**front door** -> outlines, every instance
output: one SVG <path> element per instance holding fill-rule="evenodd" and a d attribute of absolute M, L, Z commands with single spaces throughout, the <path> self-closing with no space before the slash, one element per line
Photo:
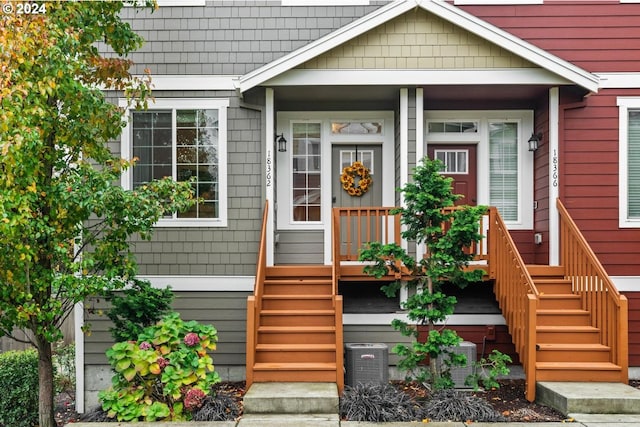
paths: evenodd
<path fill-rule="evenodd" d="M 477 205 L 477 187 L 476 152 L 477 146 L 473 144 L 465 145 L 460 145 L 428 144 L 428 158 L 440 160 L 444 165 L 443 175 L 449 177 L 453 178 L 453 193 L 462 195 L 463 197 L 456 201 L 455 205 Z"/>
<path fill-rule="evenodd" d="M 340 145 L 334 144 L 332 147 L 332 195 L 333 207 L 349 207 L 382 206 L 382 160 L 381 162 L 382 148 L 380 145 Z M 352 165 L 356 160 L 360 162 L 368 169 L 371 179 L 371 183 L 368 187 L 367 191 L 360 195 L 354 194 L 350 194 L 349 191 L 344 189 L 340 179 L 343 169 Z M 358 187 L 359 179 L 359 175 L 354 176 L 354 188 Z"/>
<path fill-rule="evenodd" d="M 333 144 L 332 149 L 332 207 L 360 208 L 358 207 L 382 206 L 382 145 L 367 145 L 363 144 L 353 145 Z M 377 240 L 375 219 L 364 216 L 355 216 L 351 217 L 341 217 L 340 226 L 341 230 L 341 254 L 349 261 L 357 261 L 359 250 L 365 244 L 371 241 Z M 346 168 L 350 168 L 357 159 L 368 171 L 370 180 L 366 192 L 362 192 L 362 185 L 359 191 L 360 175 L 354 171 L 350 175 L 354 182 L 345 189 L 340 178 Z"/>

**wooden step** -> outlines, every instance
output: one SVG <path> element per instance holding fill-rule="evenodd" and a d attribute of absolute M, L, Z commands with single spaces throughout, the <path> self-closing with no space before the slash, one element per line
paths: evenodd
<path fill-rule="evenodd" d="M 258 330 L 258 344 L 297 344 L 301 343 L 316 344 L 335 344 L 336 340 L 335 336 L 336 330 L 335 326 L 260 326 Z"/>
<path fill-rule="evenodd" d="M 547 277 L 560 278 L 564 278 L 565 271 L 564 267 L 560 266 L 538 265 L 530 264 L 526 266 L 527 270 L 532 278 L 540 278 Z"/>
<path fill-rule="evenodd" d="M 600 333 L 599 329 L 591 326 L 563 326 L 537 326 L 536 331 L 537 343 L 564 344 L 578 344 L 582 343 L 587 344 L 599 344 Z"/>
<path fill-rule="evenodd" d="M 288 278 L 313 277 L 332 278 L 332 266 L 318 265 L 279 265 L 275 266 L 267 267 L 266 274 L 266 279 L 275 278 Z"/>
<path fill-rule="evenodd" d="M 300 309 L 328 310 L 333 308 L 332 295 L 270 295 L 263 295 L 262 301 L 262 308 L 266 310 L 289 310 Z"/>
<path fill-rule="evenodd" d="M 310 363 L 256 363 L 254 366 L 254 382 L 336 382 L 336 363 Z"/>
<path fill-rule="evenodd" d="M 591 322 L 590 313 L 585 310 L 565 309 L 567 310 L 552 310 L 540 309 L 536 311 L 537 318 L 535 323 L 539 326 L 590 326 Z"/>
<path fill-rule="evenodd" d="M 582 301 L 580 296 L 575 294 L 540 294 L 539 297 L 539 302 L 538 309 L 546 310 L 559 309 L 582 309 Z"/>
<path fill-rule="evenodd" d="M 335 363 L 336 355 L 336 348 L 335 344 L 310 344 L 304 343 L 302 344 L 260 344 L 256 346 L 256 362 L 261 363 L 296 363 L 294 362 L 303 363 Z"/>
<path fill-rule="evenodd" d="M 332 296 L 332 284 L 331 280 L 319 279 L 267 279 L 264 284 L 264 294 L 275 295 L 297 295 L 301 294 L 310 295 L 319 295 Z"/>
<path fill-rule="evenodd" d="M 534 279 L 534 283 L 539 292 L 543 294 L 572 294 L 572 283 L 570 280 L 562 279 L 550 279 L 546 278 L 544 279 Z"/>
<path fill-rule="evenodd" d="M 584 344 L 542 343 L 537 345 L 536 361 L 541 362 L 607 362 L 611 360 L 610 347 L 599 344 Z"/>
<path fill-rule="evenodd" d="M 620 366 L 606 362 L 536 362 L 536 381 L 543 381 L 596 382 L 620 382 L 622 374 Z"/>
<path fill-rule="evenodd" d="M 266 326 L 335 326 L 335 310 L 262 310 L 260 314 L 260 324 Z"/>

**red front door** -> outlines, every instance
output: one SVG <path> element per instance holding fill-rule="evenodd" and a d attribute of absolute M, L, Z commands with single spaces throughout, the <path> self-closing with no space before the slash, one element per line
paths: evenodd
<path fill-rule="evenodd" d="M 458 145 L 428 144 L 428 158 L 441 160 L 444 165 L 443 175 L 453 178 L 453 192 L 464 196 L 456 202 L 456 205 L 477 205 L 477 199 L 476 145 Z"/>

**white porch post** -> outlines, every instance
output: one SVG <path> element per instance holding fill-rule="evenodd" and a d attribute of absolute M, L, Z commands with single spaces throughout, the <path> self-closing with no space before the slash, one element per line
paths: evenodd
<path fill-rule="evenodd" d="M 416 166 L 418 166 L 420 162 L 426 154 L 425 149 L 424 126 L 424 92 L 423 88 L 416 88 L 415 96 L 416 112 L 416 139 L 415 143 L 416 161 Z M 418 244 L 416 247 L 416 260 L 420 260 L 426 252 L 425 244 Z"/>
<path fill-rule="evenodd" d="M 556 202 L 559 196 L 559 182 L 560 178 L 559 171 L 559 87 L 554 87 L 549 90 L 549 265 L 555 266 L 559 265 L 560 236 L 559 235 L 559 215 Z"/>
<path fill-rule="evenodd" d="M 408 155 L 409 109 L 409 94 L 407 88 L 400 88 L 399 121 L 399 163 L 399 186 L 402 187 L 408 182 Z M 400 301 L 403 302 L 408 299 L 408 291 L 406 286 L 402 286 L 400 290 Z M 399 202 L 400 206 L 404 207 L 405 203 L 404 198 L 401 192 Z M 407 241 L 402 240 L 401 245 L 406 251 L 408 247 Z M 401 226 L 401 230 L 405 227 Z"/>
<path fill-rule="evenodd" d="M 264 149 L 265 157 L 265 181 L 266 191 L 265 198 L 269 205 L 266 234 L 267 244 L 266 262 L 268 266 L 274 266 L 274 222 L 276 206 L 274 199 L 274 180 L 275 176 L 273 151 L 274 147 L 275 129 L 274 125 L 275 121 L 274 104 L 274 92 L 272 88 L 267 88 L 265 94 L 265 145 Z"/>

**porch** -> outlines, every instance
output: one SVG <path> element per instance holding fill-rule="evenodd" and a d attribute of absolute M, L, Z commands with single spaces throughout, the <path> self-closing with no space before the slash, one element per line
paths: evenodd
<path fill-rule="evenodd" d="M 559 266 L 538 266 L 526 265 L 496 208 L 490 207 L 480 222 L 480 230 L 484 237 L 472 250 L 476 259 L 468 268 L 483 269 L 485 280 L 493 282 L 494 292 L 525 373 L 527 382 L 527 399 L 534 401 L 536 381 L 553 381 L 628 382 L 627 301 L 616 289 L 565 208 L 558 199 L 560 234 Z M 335 382 L 341 391 L 344 384 L 343 357 L 343 303 L 337 284 L 347 281 L 400 280 L 408 278 L 402 266 L 382 279 L 375 279 L 363 273 L 362 264 L 357 262 L 359 250 L 368 242 L 407 244 L 400 237 L 400 218 L 385 207 L 334 208 L 332 218 L 332 243 L 333 261 L 331 265 L 267 266 L 266 258 L 268 205 L 266 204 L 254 294 L 247 301 L 247 386 L 254 382 L 301 381 Z"/>

